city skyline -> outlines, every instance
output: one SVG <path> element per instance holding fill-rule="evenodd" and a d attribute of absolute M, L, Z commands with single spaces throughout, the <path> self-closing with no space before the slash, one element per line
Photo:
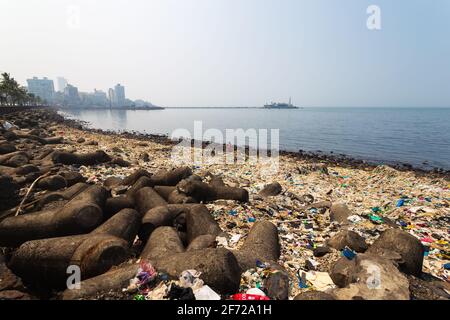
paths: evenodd
<path fill-rule="evenodd" d="M 94 89 L 93 91 L 85 92 L 79 90 L 78 86 L 68 82 L 66 78 L 60 76 L 56 78 L 56 81 L 47 77 L 41 77 L 34 76 L 27 79 L 25 88 L 31 93 L 41 98 L 49 104 L 53 104 L 57 106 L 82 107 L 112 107 L 117 108 L 139 106 L 153 106 L 151 103 L 141 99 L 131 100 L 125 97 L 125 87 L 119 83 L 106 91 Z M 55 87 L 55 81 L 58 86 Z"/>

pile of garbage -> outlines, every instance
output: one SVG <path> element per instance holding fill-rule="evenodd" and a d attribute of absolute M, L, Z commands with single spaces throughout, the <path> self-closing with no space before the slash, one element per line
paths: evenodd
<path fill-rule="evenodd" d="M 171 160 L 171 144 L 139 135 L 107 133 L 86 129 L 49 110 L 34 110 L 4 116 L 0 133 L 0 299 L 55 298 L 66 299 L 203 300 L 263 300 L 274 299 L 317 300 L 340 299 L 448 299 L 450 295 L 449 247 L 450 185 L 447 177 L 396 170 L 387 166 L 352 168 L 313 162 L 289 155 L 281 155 L 278 171 L 269 170 L 262 164 L 247 163 L 231 164 L 214 163 L 174 166 Z M 81 283 L 68 288 L 69 270 L 79 270 Z"/>

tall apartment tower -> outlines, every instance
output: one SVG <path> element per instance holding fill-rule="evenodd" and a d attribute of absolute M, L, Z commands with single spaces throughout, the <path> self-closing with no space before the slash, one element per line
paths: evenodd
<path fill-rule="evenodd" d="M 76 106 L 80 104 L 80 98 L 78 90 L 78 88 L 69 84 L 65 87 L 64 94 L 65 100 L 69 106 Z"/>
<path fill-rule="evenodd" d="M 116 102 L 118 107 L 121 107 L 125 106 L 125 90 L 124 86 L 118 84 L 114 87 L 114 91 Z"/>
<path fill-rule="evenodd" d="M 68 83 L 66 79 L 62 77 L 57 77 L 57 82 L 58 92 L 64 92 L 65 88 L 67 87 Z"/>
<path fill-rule="evenodd" d="M 110 107 L 116 107 L 117 105 L 115 93 L 114 89 L 110 88 L 108 91 L 108 98 L 110 103 Z"/>
<path fill-rule="evenodd" d="M 53 80 L 51 80 L 46 77 L 42 79 L 38 79 L 37 77 L 33 77 L 32 79 L 27 79 L 28 91 L 36 96 L 38 96 L 42 99 L 50 103 L 53 101 L 55 91 L 54 89 L 54 85 Z"/>

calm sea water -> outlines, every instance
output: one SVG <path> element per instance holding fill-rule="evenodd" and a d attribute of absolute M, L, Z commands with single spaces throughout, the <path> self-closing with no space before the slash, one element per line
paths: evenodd
<path fill-rule="evenodd" d="M 68 116 L 89 122 L 91 127 L 110 130 L 123 130 L 170 135 L 175 129 L 184 128 L 193 133 L 194 121 L 199 120 L 203 121 L 203 129 L 216 128 L 223 132 L 227 129 L 280 129 L 280 149 L 294 151 L 301 149 L 307 151 L 321 151 L 325 153 L 345 154 L 357 158 L 382 163 L 405 162 L 423 168 L 437 167 L 450 169 L 450 108 L 306 108 L 295 110 L 233 109 L 168 109 L 155 111 L 113 110 L 73 110 L 65 112 Z"/>

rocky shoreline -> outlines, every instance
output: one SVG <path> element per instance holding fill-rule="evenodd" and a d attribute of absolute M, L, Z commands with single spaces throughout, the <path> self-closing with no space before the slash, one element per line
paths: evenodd
<path fill-rule="evenodd" d="M 174 165 L 169 159 L 175 143 L 164 136 L 125 132 L 119 133 L 90 129 L 78 121 L 66 119 L 53 110 L 29 110 L 2 115 L 0 119 L 8 122 L 1 131 L 0 148 L 0 299 L 190 299 L 212 297 L 226 299 L 286 299 L 305 300 L 352 299 L 449 299 L 449 238 L 450 194 L 449 172 L 441 170 L 430 172 L 404 165 L 397 167 L 379 166 L 344 157 L 304 153 L 280 152 L 279 171 L 271 172 L 261 164 L 234 164 Z M 81 272 L 81 288 L 67 289 L 68 269 L 71 265 Z"/>

